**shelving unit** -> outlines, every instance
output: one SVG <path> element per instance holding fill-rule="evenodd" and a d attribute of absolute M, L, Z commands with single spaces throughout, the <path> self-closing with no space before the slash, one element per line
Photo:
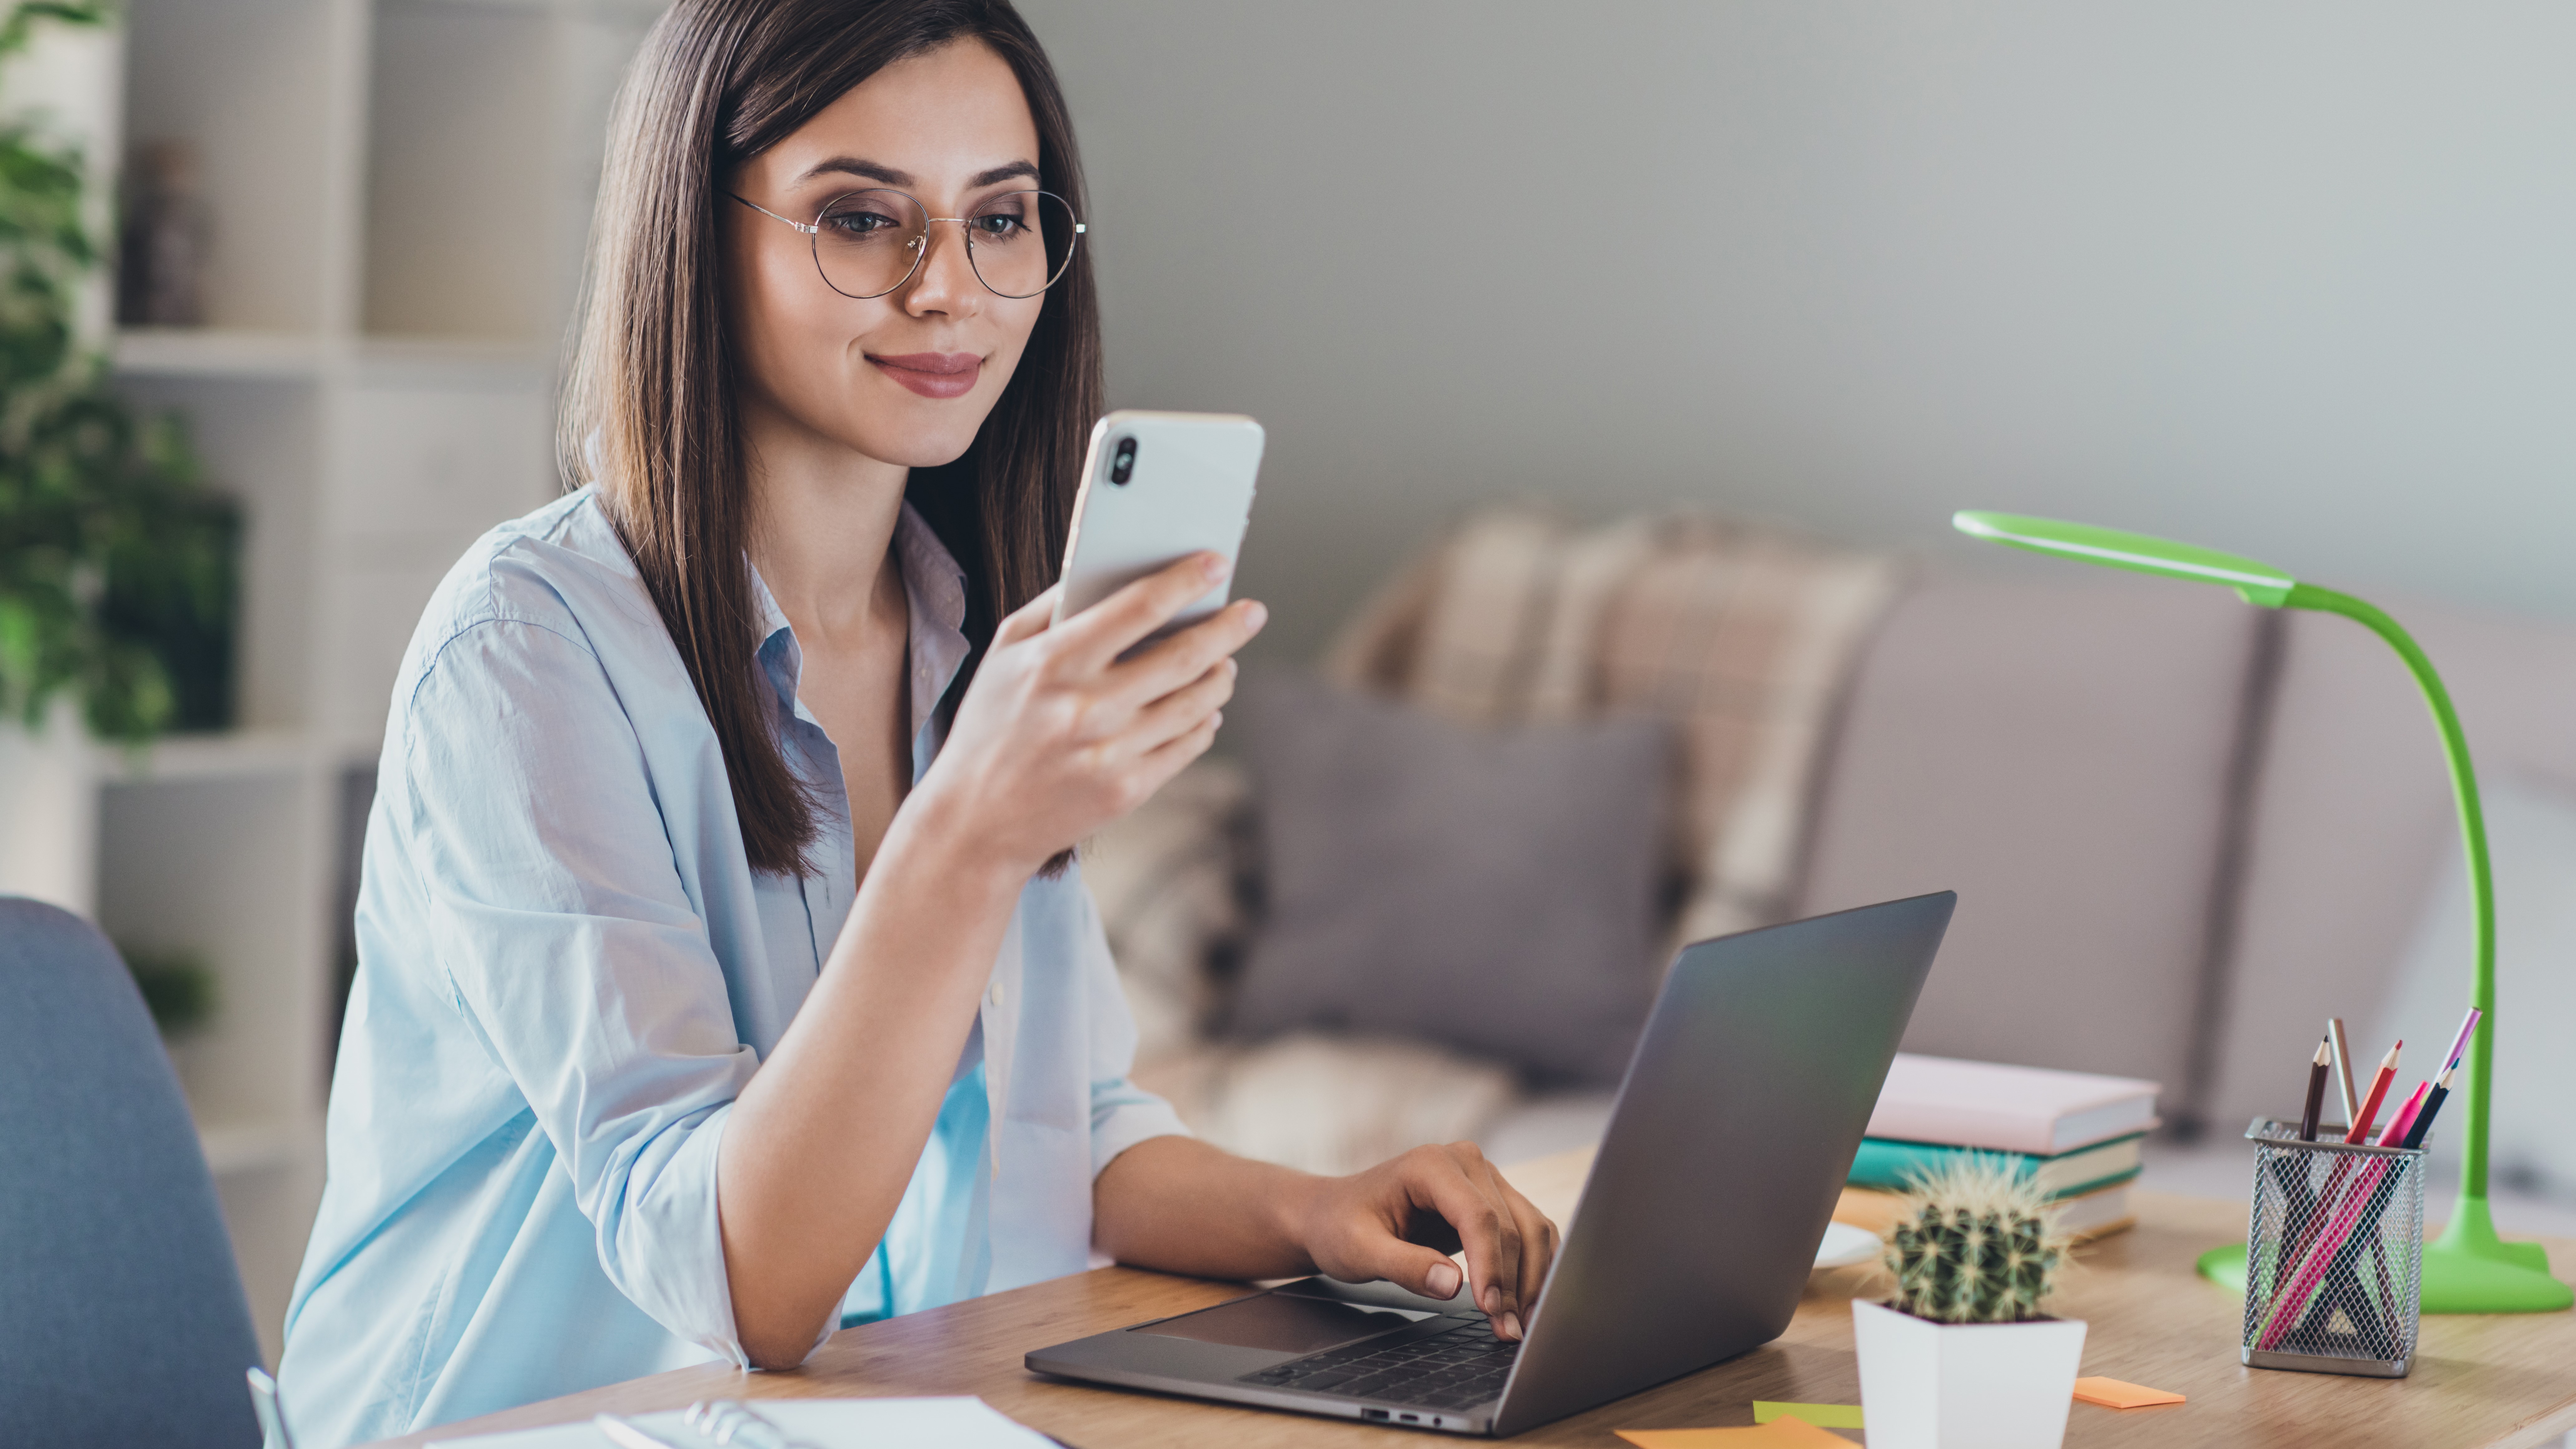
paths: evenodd
<path fill-rule="evenodd" d="M 370 778 L 400 654 L 435 582 L 477 534 L 552 497 L 555 364 L 574 298 L 610 95 L 662 0 L 128 0 L 119 94 L 101 99 L 100 161 L 133 144 L 182 137 L 196 145 L 215 223 L 204 329 L 125 330 L 107 342 L 119 386 L 139 402 L 184 414 L 211 482 L 243 501 L 246 524 L 236 732 L 165 740 L 139 756 L 101 746 L 67 756 L 93 784 L 96 875 L 89 907 L 109 934 L 130 947 L 195 952 L 217 972 L 220 1007 L 207 1030 L 173 1045 L 271 1362 L 322 1180 L 321 1127 L 338 996 L 351 793 Z"/>

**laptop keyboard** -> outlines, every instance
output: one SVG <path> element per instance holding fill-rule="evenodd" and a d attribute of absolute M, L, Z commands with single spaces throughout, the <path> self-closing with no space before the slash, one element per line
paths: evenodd
<path fill-rule="evenodd" d="M 1305 1357 L 1239 1376 L 1240 1382 L 1387 1401 L 1433 1409 L 1460 1410 L 1483 1403 L 1499 1396 L 1520 1344 L 1496 1339 L 1486 1321 L 1480 1319 L 1437 1334 L 1410 1338 L 1382 1347 L 1375 1339 Z"/>

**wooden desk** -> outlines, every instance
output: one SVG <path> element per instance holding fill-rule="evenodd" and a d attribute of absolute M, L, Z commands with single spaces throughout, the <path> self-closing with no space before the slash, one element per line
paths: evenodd
<path fill-rule="evenodd" d="M 2074 1404 L 2066 1441 L 2074 1449 L 2102 1446 L 2488 1446 L 2511 1449 L 2550 1444 L 2576 1426 L 2576 1314 L 2426 1318 L 2412 1376 L 2389 1381 L 2244 1369 L 2235 1362 L 2240 1300 L 2193 1274 L 2197 1254 L 2244 1232 L 2242 1204 L 2140 1192 L 2140 1226 L 2078 1251 L 2078 1269 L 2052 1306 L 2090 1322 L 2083 1371 L 2185 1393 L 2187 1405 L 2124 1411 Z M 712 1366 L 671 1372 L 442 1428 L 392 1444 L 586 1419 L 595 1411 L 646 1412 L 709 1398 L 972 1394 L 1079 1449 L 1311 1446 L 1392 1449 L 1435 1442 L 1397 1429 L 1043 1381 L 1022 1368 L 1022 1354 L 1037 1347 L 1239 1297 L 1244 1288 L 1113 1267 L 837 1333 L 800 1371 L 757 1375 Z M 1873 1290 L 1873 1269 L 1847 1269 L 1814 1277 L 1790 1328 L 1780 1339 L 1713 1368 L 1520 1436 L 1514 1444 L 1627 1449 L 1612 1429 L 1750 1424 L 1752 1400 L 1858 1402 L 1849 1301 Z M 1590 1156 L 1587 1151 L 1525 1165 L 1513 1174 L 1536 1203 L 1564 1222 Z M 2557 1272 L 2576 1267 L 2576 1240 L 2548 1241 Z"/>

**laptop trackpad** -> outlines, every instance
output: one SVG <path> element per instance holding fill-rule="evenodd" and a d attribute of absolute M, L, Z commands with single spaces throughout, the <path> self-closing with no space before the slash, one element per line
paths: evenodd
<path fill-rule="evenodd" d="M 1433 1315 L 1394 1309 L 1370 1309 L 1328 1300 L 1266 1293 L 1129 1330 L 1133 1332 L 1294 1354 L 1314 1353 L 1399 1328 Z"/>

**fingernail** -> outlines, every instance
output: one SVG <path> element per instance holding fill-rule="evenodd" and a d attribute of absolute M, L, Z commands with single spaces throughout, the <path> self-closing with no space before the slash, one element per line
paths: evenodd
<path fill-rule="evenodd" d="M 1268 614 L 1266 606 L 1258 601 L 1252 601 L 1247 611 L 1248 623 L 1253 630 L 1257 631 L 1266 625 Z"/>
<path fill-rule="evenodd" d="M 1482 1296 L 1482 1307 L 1490 1317 L 1500 1314 L 1502 1306 L 1502 1295 L 1498 1285 L 1489 1284 Z"/>
<path fill-rule="evenodd" d="M 1507 1312 L 1500 1318 L 1504 1336 L 1516 1340 L 1523 1339 L 1524 1335 L 1519 1316 L 1514 1312 Z"/>
<path fill-rule="evenodd" d="M 1201 567 L 1204 574 L 1212 580 L 1222 578 L 1227 571 L 1228 566 L 1226 560 L 1220 555 L 1209 553 L 1203 557 Z"/>
<path fill-rule="evenodd" d="M 1442 1263 L 1433 1267 L 1426 1276 L 1430 1297 L 1444 1300 L 1454 1296 L 1458 1290 L 1460 1282 L 1460 1272 L 1454 1264 Z"/>

